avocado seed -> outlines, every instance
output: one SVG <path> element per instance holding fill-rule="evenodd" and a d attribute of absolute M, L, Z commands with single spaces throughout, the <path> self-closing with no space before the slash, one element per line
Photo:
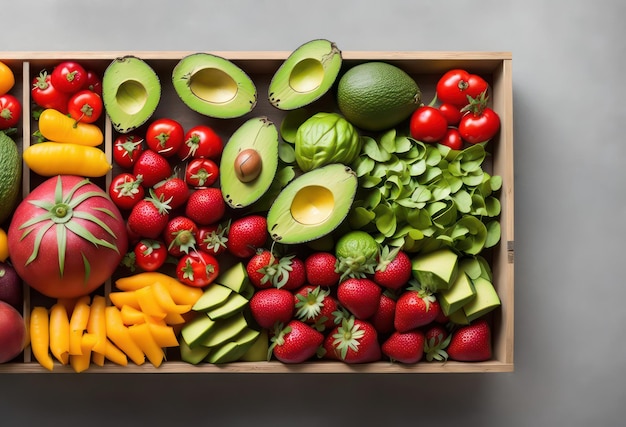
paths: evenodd
<path fill-rule="evenodd" d="M 262 158 L 256 149 L 245 149 L 240 152 L 235 159 L 234 163 L 235 173 L 238 179 L 242 182 L 246 183 L 255 180 L 261 172 L 262 168 Z"/>

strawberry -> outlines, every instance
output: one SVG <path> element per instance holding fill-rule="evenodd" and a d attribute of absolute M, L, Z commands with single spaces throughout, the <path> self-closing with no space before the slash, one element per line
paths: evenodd
<path fill-rule="evenodd" d="M 335 313 L 338 308 L 337 301 L 330 295 L 330 291 L 322 289 L 320 286 L 306 285 L 298 289 L 294 294 L 294 300 L 296 312 L 295 316 L 297 319 L 313 325 L 316 329 L 322 331 L 335 326 Z"/>
<path fill-rule="evenodd" d="M 132 209 L 127 220 L 127 225 L 132 234 L 148 238 L 155 239 L 159 237 L 163 231 L 169 219 L 169 213 L 170 207 L 167 202 L 155 197 L 153 191 L 150 191 L 151 195 L 138 202 Z"/>
<path fill-rule="evenodd" d="M 294 310 L 294 304 L 293 295 L 288 290 L 273 288 L 257 290 L 250 300 L 249 305 L 252 316 L 261 327 L 266 329 L 273 328 L 277 322 L 282 323 L 288 323 L 292 318 Z"/>
<path fill-rule="evenodd" d="M 409 257 L 400 247 L 390 250 L 388 246 L 384 246 L 379 254 L 378 261 L 374 275 L 373 280 L 381 286 L 394 290 L 399 289 L 406 285 L 412 275 L 412 265 Z"/>
<path fill-rule="evenodd" d="M 164 200 L 171 199 L 170 205 L 173 210 L 184 205 L 187 201 L 189 197 L 189 189 L 184 180 L 175 176 L 172 176 L 155 184 L 153 188 L 156 195 L 160 197 L 163 196 Z"/>
<path fill-rule="evenodd" d="M 231 254 L 239 258 L 248 258 L 253 256 L 257 249 L 264 246 L 269 235 L 267 229 L 267 222 L 265 216 L 252 214 L 235 220 L 231 224 L 228 233 L 228 243 L 227 248 Z"/>
<path fill-rule="evenodd" d="M 299 288 L 305 284 L 306 280 L 305 264 L 301 259 L 296 257 L 293 254 L 288 256 L 283 256 L 278 259 L 278 270 L 273 279 L 273 284 L 278 288 L 283 288 L 289 290 L 294 290 Z"/>
<path fill-rule="evenodd" d="M 425 338 L 424 351 L 426 354 L 427 361 L 431 361 L 435 360 L 439 361 L 443 361 L 447 360 L 448 356 L 447 352 L 445 350 L 449 344 L 451 337 L 445 327 L 439 324 L 434 324 L 428 328 L 425 333 Z"/>
<path fill-rule="evenodd" d="M 394 319 L 394 325 L 396 330 L 400 332 L 406 332 L 415 328 L 426 325 L 434 321 L 437 317 L 441 309 L 439 304 L 435 296 L 428 288 L 419 286 L 415 283 L 401 294 L 396 303 L 396 311 Z"/>
<path fill-rule="evenodd" d="M 389 292 L 387 290 L 381 294 L 378 307 L 373 316 L 369 319 L 380 335 L 381 334 L 387 334 L 394 331 L 394 321 L 396 306 L 396 302 Z"/>
<path fill-rule="evenodd" d="M 165 180 L 172 175 L 172 169 L 167 159 L 153 150 L 148 149 L 143 151 L 133 166 L 133 175 L 137 176 L 142 175 L 142 185 L 147 188 L 152 187 L 161 181 Z"/>
<path fill-rule="evenodd" d="M 254 287 L 258 289 L 265 289 L 273 287 L 274 279 L 278 270 L 278 262 L 276 258 L 270 250 L 261 248 L 246 262 L 246 268 L 249 280 Z"/>
<path fill-rule="evenodd" d="M 306 279 L 309 284 L 316 286 L 321 286 L 325 287 L 336 286 L 340 281 L 340 274 L 335 270 L 337 259 L 335 255 L 329 252 L 315 252 L 307 257 L 304 262 L 305 263 Z"/>
<path fill-rule="evenodd" d="M 163 232 L 163 237 L 169 254 L 175 257 L 179 257 L 184 254 L 188 254 L 190 250 L 196 249 L 198 230 L 197 225 L 190 219 L 184 216 L 177 216 L 169 220 Z"/>
<path fill-rule="evenodd" d="M 350 311 L 357 319 L 367 319 L 374 315 L 378 308 L 382 291 L 381 287 L 371 280 L 367 278 L 348 278 L 339 284 L 337 290 L 337 297 L 341 305 Z"/>
<path fill-rule="evenodd" d="M 382 352 L 393 361 L 407 364 L 416 363 L 422 359 L 424 352 L 424 347 L 425 337 L 423 332 L 417 329 L 406 332 L 394 332 L 381 346 Z"/>
<path fill-rule="evenodd" d="M 452 360 L 467 362 L 476 362 L 489 360 L 492 356 L 491 341 L 491 333 L 489 325 L 485 319 L 478 319 L 469 325 L 463 326 L 453 332 L 447 349 L 448 357 Z"/>
<path fill-rule="evenodd" d="M 226 205 L 219 188 L 210 187 L 196 190 L 190 194 L 185 207 L 185 215 L 194 221 L 197 225 L 206 225 L 219 222 L 223 217 L 226 211 Z"/>
<path fill-rule="evenodd" d="M 309 359 L 316 354 L 324 339 L 323 334 L 305 323 L 298 320 L 292 320 L 285 326 L 278 324 L 271 339 L 271 343 L 268 353 L 270 357 L 272 353 L 280 361 L 284 363 L 301 363 Z"/>
<path fill-rule="evenodd" d="M 335 327 L 326 338 L 327 341 L 324 346 L 326 353 L 326 357 L 332 359 L 336 358 L 348 363 L 367 363 L 380 360 L 381 356 L 381 351 L 376 330 L 369 322 L 351 317 L 343 319 L 341 325 Z"/>

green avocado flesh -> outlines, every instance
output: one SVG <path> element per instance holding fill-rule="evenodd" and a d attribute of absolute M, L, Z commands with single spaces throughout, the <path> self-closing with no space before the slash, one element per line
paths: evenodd
<path fill-rule="evenodd" d="M 124 134 L 131 132 L 146 122 L 152 116 L 158 105 L 161 97 L 161 84 L 158 76 L 152 68 L 142 59 L 132 56 L 125 56 L 116 59 L 108 66 L 103 75 L 102 82 L 102 98 L 105 109 L 112 123 L 113 128 L 118 132 Z"/>
<path fill-rule="evenodd" d="M 263 196 L 272 184 L 278 165 L 278 150 L 279 140 L 278 131 L 274 123 L 265 117 L 259 117 L 248 120 L 235 131 L 225 145 L 220 162 L 220 183 L 223 196 L 227 204 L 233 208 L 243 208 L 249 206 Z M 240 153 L 249 149 L 257 151 L 260 164 L 260 171 L 254 180 L 244 182 L 239 177 L 236 169 L 239 165 Z"/>
<path fill-rule="evenodd" d="M 172 81 L 179 98 L 191 109 L 208 117 L 228 119 L 240 117 L 251 111 L 255 107 L 257 100 L 257 93 L 256 86 L 248 75 L 240 68 L 232 62 L 222 57 L 206 53 L 195 53 L 182 58 L 174 68 L 172 74 Z"/>
<path fill-rule="evenodd" d="M 268 230 L 273 240 L 286 244 L 294 244 L 312 241 L 328 234 L 341 224 L 347 215 L 352 205 L 357 188 L 358 181 L 355 173 L 348 167 L 342 164 L 335 163 L 305 173 L 295 179 L 282 190 L 272 205 L 267 216 Z"/>
<path fill-rule="evenodd" d="M 309 104 L 321 97 L 328 91 L 335 81 L 342 64 L 341 52 L 334 43 L 327 40 L 313 40 L 298 47 L 283 63 L 276 72 L 270 82 L 268 93 L 270 103 L 280 110 L 293 110 Z"/>

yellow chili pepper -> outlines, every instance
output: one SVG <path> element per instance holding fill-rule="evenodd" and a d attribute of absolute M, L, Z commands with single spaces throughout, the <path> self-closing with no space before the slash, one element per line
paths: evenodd
<path fill-rule="evenodd" d="M 124 353 L 116 346 L 107 339 L 106 344 L 105 355 L 106 359 L 107 359 L 118 365 L 123 366 L 127 366 L 128 362 L 128 359 L 125 353 Z"/>
<path fill-rule="evenodd" d="M 30 317 L 30 343 L 32 352 L 38 362 L 45 368 L 52 371 L 54 363 L 49 351 L 49 314 L 47 308 L 41 306 L 37 306 L 32 309 Z"/>
<path fill-rule="evenodd" d="M 87 324 L 87 332 L 94 334 L 96 337 L 96 343 L 93 348 L 94 353 L 104 356 L 106 348 L 106 323 L 104 315 L 104 311 L 106 306 L 106 298 L 100 295 L 95 295 L 92 300 L 88 323 Z"/>
<path fill-rule="evenodd" d="M 66 308 L 62 303 L 56 303 L 51 307 L 49 320 L 50 342 L 49 344 L 52 355 L 63 365 L 67 365 L 69 361 L 69 353 L 70 329 L 69 320 Z"/>
<path fill-rule="evenodd" d="M 55 109 L 45 109 L 41 114 L 38 121 L 40 133 L 47 139 L 54 142 L 79 144 L 94 147 L 102 144 L 104 139 L 102 130 L 96 125 L 87 123 L 79 122 Z"/>
<path fill-rule="evenodd" d="M 80 345 L 81 349 L 81 355 L 70 355 L 70 364 L 74 371 L 78 373 L 84 371 L 88 369 L 90 365 L 91 355 L 93 347 L 95 344 L 97 339 L 95 335 L 88 333 L 84 333 L 81 337 Z"/>
<path fill-rule="evenodd" d="M 40 175 L 45 176 L 53 176 L 63 174 L 68 174 L 89 177 L 100 177 L 105 175 L 112 167 L 105 154 L 100 148 L 68 143 L 44 142 L 32 145 L 25 149 L 23 153 L 23 160 L 30 169 Z"/>
<path fill-rule="evenodd" d="M 203 293 L 202 289 L 185 285 L 173 277 L 159 272 L 142 272 L 133 275 L 117 279 L 115 283 L 117 288 L 125 291 L 136 290 L 143 287 L 153 285 L 156 281 L 160 282 L 167 287 L 174 302 L 181 305 L 193 305 Z"/>
<path fill-rule="evenodd" d="M 150 362 L 156 367 L 160 366 L 165 356 L 163 349 L 158 345 L 150 331 L 148 324 L 144 323 L 133 325 L 128 328 L 130 335 L 133 340 L 145 354 Z"/>
<path fill-rule="evenodd" d="M 78 300 L 70 318 L 69 341 L 69 355 L 82 355 L 82 337 L 87 328 L 88 321 L 90 313 L 90 307 L 88 303 L 89 298 L 87 297 Z"/>
<path fill-rule="evenodd" d="M 123 323 L 119 309 L 114 306 L 108 306 L 105 310 L 105 315 L 107 327 L 107 334 L 112 343 L 116 345 L 121 350 L 137 365 L 142 365 L 145 361 L 145 355 L 141 348 L 133 340 L 128 329 Z"/>

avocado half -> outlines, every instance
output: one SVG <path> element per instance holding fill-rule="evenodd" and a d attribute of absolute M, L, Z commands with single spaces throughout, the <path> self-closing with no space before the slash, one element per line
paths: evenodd
<path fill-rule="evenodd" d="M 172 74 L 172 82 L 179 97 L 189 108 L 208 117 L 229 119 L 242 116 L 249 112 L 255 107 L 257 100 L 257 93 L 256 86 L 248 75 L 239 67 L 232 62 L 222 57 L 207 53 L 195 53 L 182 58 L 174 68 Z"/>
<path fill-rule="evenodd" d="M 282 190 L 273 203 L 267 215 L 268 230 L 273 240 L 286 244 L 294 244 L 308 242 L 327 235 L 341 224 L 349 212 L 356 193 L 358 181 L 355 173 L 348 166 L 338 163 L 334 163 L 306 172 L 295 179 Z"/>
<path fill-rule="evenodd" d="M 273 181 L 278 165 L 278 150 L 279 140 L 278 131 L 274 123 L 266 117 L 257 117 L 246 121 L 233 133 L 224 147 L 220 162 L 220 184 L 224 200 L 231 208 L 244 208 L 255 202 L 266 193 Z"/>
<path fill-rule="evenodd" d="M 323 96 L 333 85 L 341 68 L 342 62 L 341 52 L 333 42 L 322 39 L 317 39 L 306 43 L 295 49 L 279 68 L 271 79 L 268 91 L 269 102 L 280 110 L 293 110 L 309 104 Z"/>
<path fill-rule="evenodd" d="M 102 99 L 106 112 L 112 123 L 113 128 L 118 132 L 123 134 L 131 132 L 143 124 L 152 116 L 158 105 L 161 97 L 161 84 L 158 76 L 151 66 L 141 59 L 131 55 L 113 59 L 105 71 L 102 80 Z"/>

